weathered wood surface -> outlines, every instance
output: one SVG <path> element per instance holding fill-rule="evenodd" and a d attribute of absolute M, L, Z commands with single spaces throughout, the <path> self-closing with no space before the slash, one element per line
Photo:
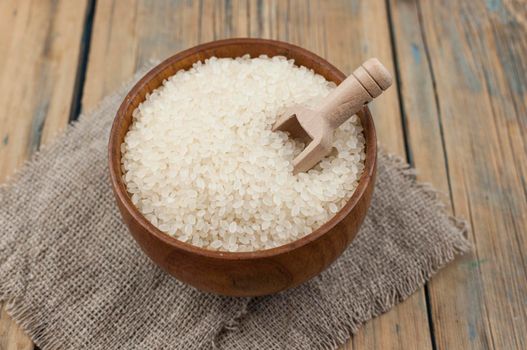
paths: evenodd
<path fill-rule="evenodd" d="M 430 182 L 449 195 L 455 214 L 467 218 L 472 226 L 470 237 L 475 249 L 457 263 L 448 267 L 429 283 L 429 298 L 436 349 L 527 349 L 526 335 L 527 285 L 526 244 L 525 232 L 527 225 L 526 189 L 525 185 L 527 160 L 525 136 L 527 116 L 527 3 L 517 1 L 413 1 L 391 0 L 390 4 L 393 16 L 395 43 L 402 86 L 401 91 L 412 161 L 420 171 L 420 178 Z"/>
<path fill-rule="evenodd" d="M 49 141 L 67 125 L 75 86 L 81 39 L 86 8 L 86 0 L 72 2 L 68 0 L 52 1 L 45 0 L 39 1 L 12 0 L 0 2 L 0 92 L 0 169 L 0 181 L 4 181 L 10 175 L 42 144 Z M 2 307 L 0 322 L 0 350 L 19 350 L 32 349 L 33 345 L 29 339 L 11 319 Z"/>
<path fill-rule="evenodd" d="M 464 338 L 465 348 L 526 349 L 527 345 L 526 335 L 527 323 L 527 266 L 526 255 L 527 243 L 525 232 L 527 227 L 526 178 L 527 162 L 525 141 L 527 88 L 527 9 L 525 3 L 492 1 L 459 3 L 451 0 L 444 9 L 431 0 L 422 4 L 423 29 L 426 36 L 437 89 L 439 111 L 444 133 L 445 150 L 455 213 L 469 219 L 473 230 L 470 238 L 475 247 L 472 259 L 458 265 L 431 283 L 431 306 L 437 326 L 437 343 L 442 348 L 450 348 Z M 445 319 L 455 309 L 466 325 L 462 332 L 450 324 L 445 327 Z"/>
<path fill-rule="evenodd" d="M 368 323 L 344 348 L 353 349 L 527 349 L 527 256 L 527 199 L 527 143 L 524 136 L 527 126 L 527 4 L 522 1 L 509 0 L 441 1 L 431 0 L 345 1 L 270 0 L 196 1 L 97 0 L 87 72 L 82 92 L 82 110 L 88 111 L 151 59 L 160 59 L 201 42 L 222 38 L 247 36 L 280 39 L 300 45 L 323 56 L 347 73 L 369 56 L 377 56 L 393 71 L 397 68 L 398 89 L 393 87 L 372 106 L 380 141 L 385 148 L 406 158 L 418 168 L 420 179 L 430 182 L 444 193 L 443 197 L 455 214 L 469 219 L 472 229 L 470 236 L 474 251 L 442 271 L 423 289 L 384 315 Z M 68 119 L 75 87 L 86 7 L 86 1 L 11 1 L 0 2 L 0 28 L 9 28 L 0 32 L 0 85 L 5 92 L 0 98 L 0 179 L 5 178 L 45 140 L 64 127 Z M 0 322 L 0 349 L 29 349 L 31 344 L 3 313 Z"/>
<path fill-rule="evenodd" d="M 294 10 L 303 6 L 292 7 L 289 11 L 296 25 L 289 31 L 293 33 L 288 39 L 306 47 L 320 54 L 348 74 L 365 59 L 376 56 L 394 73 L 394 68 L 387 8 L 384 1 L 321 1 L 308 7 L 314 12 L 301 14 Z M 347 349 L 430 349 L 432 344 L 428 324 L 425 295 L 421 290 L 385 314 L 367 323 L 345 347 Z M 380 144 L 389 151 L 405 157 L 404 141 L 396 83 L 393 88 L 387 91 L 376 102 L 371 105 Z M 319 43 L 320 48 L 313 43 Z M 370 19 L 375 18 L 374 24 Z"/>

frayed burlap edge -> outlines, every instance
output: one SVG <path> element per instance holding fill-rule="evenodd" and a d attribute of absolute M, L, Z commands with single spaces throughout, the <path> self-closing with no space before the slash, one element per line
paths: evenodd
<path fill-rule="evenodd" d="M 421 261 L 421 269 L 417 270 L 412 274 L 400 280 L 398 284 L 387 290 L 371 303 L 354 303 L 349 310 L 354 310 L 353 314 L 348 314 L 347 325 L 336 329 L 332 339 L 328 339 L 327 346 L 320 347 L 321 350 L 333 350 L 344 344 L 368 321 L 387 312 L 396 305 L 405 300 L 423 286 L 435 274 L 458 256 L 462 255 L 471 250 L 472 246 L 468 240 L 468 234 L 470 227 L 467 221 L 451 215 L 445 204 L 440 198 L 442 192 L 438 191 L 429 183 L 417 181 L 417 170 L 411 167 L 404 159 L 399 156 L 388 153 L 381 149 L 379 153 L 379 159 L 383 158 L 392 163 L 398 172 L 410 181 L 415 190 L 425 194 L 431 207 L 447 216 L 454 228 L 447 235 L 451 238 L 433 249 L 434 253 L 429 256 L 425 261 Z M 366 313 L 368 305 L 373 306 Z"/>

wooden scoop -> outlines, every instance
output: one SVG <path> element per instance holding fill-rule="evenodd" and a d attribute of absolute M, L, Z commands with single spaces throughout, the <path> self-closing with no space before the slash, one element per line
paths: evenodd
<path fill-rule="evenodd" d="M 287 109 L 273 125 L 273 131 L 288 131 L 293 138 L 312 139 L 308 146 L 293 160 L 294 168 L 293 173 L 305 172 L 312 168 L 332 151 L 333 145 L 334 130 L 362 108 L 366 104 L 378 96 L 392 84 L 392 78 L 389 72 L 376 57 L 366 61 L 349 76 L 314 109 L 310 109 L 300 106 L 295 106 Z"/>

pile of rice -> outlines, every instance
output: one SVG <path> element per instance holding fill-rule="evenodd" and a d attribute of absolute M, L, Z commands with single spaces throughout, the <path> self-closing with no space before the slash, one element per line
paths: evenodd
<path fill-rule="evenodd" d="M 364 168 L 364 139 L 359 119 L 355 115 L 336 131 L 334 146 L 339 152 L 325 159 L 310 172 L 293 175 L 293 158 L 304 148 L 303 144 L 288 138 L 287 133 L 271 131 L 272 124 L 284 108 L 295 104 L 314 105 L 335 88 L 334 84 L 304 67 L 298 67 L 284 57 L 266 57 L 252 58 L 246 56 L 234 59 L 221 59 L 213 58 L 197 63 L 188 71 L 181 71 L 168 79 L 133 112 L 133 122 L 121 147 L 123 177 L 133 202 L 151 223 L 167 234 L 187 243 L 213 250 L 232 251 L 254 251 L 276 247 L 303 237 L 319 227 L 340 210 L 353 193 Z"/>

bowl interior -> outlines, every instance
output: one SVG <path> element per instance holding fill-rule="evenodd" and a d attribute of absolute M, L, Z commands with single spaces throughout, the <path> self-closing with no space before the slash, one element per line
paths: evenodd
<path fill-rule="evenodd" d="M 290 251 L 316 239 L 327 232 L 344 218 L 351 213 L 354 207 L 366 189 L 374 171 L 376 159 L 376 136 L 372 118 L 369 109 L 365 106 L 358 114 L 364 130 L 366 154 L 365 168 L 355 191 L 344 207 L 327 222 L 315 231 L 297 240 L 275 248 L 252 252 L 220 252 L 197 247 L 180 241 L 162 232 L 149 222 L 139 211 L 132 202 L 122 178 L 120 147 L 132 121 L 132 114 L 139 104 L 145 100 L 146 95 L 162 85 L 165 79 L 175 74 L 180 70 L 187 70 L 196 62 L 213 56 L 221 58 L 236 57 L 248 54 L 253 58 L 261 55 L 274 56 L 283 56 L 295 60 L 295 64 L 304 66 L 313 70 L 327 79 L 338 84 L 347 77 L 324 59 L 302 48 L 283 42 L 260 39 L 228 39 L 200 45 L 177 54 L 167 59 L 148 72 L 132 89 L 125 98 L 118 111 L 111 130 L 109 145 L 109 162 L 111 179 L 114 192 L 125 208 L 144 229 L 161 240 L 171 245 L 192 253 L 211 257 L 231 259 L 246 259 L 266 257 Z"/>

